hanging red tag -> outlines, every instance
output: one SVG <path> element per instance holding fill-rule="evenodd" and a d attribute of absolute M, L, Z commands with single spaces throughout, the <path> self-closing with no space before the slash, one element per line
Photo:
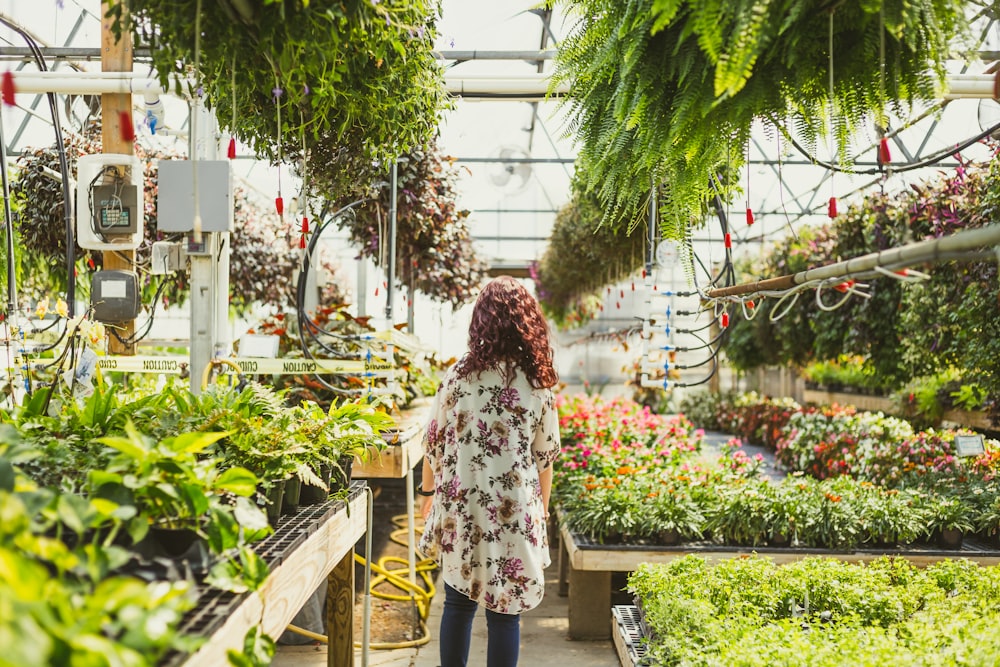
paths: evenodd
<path fill-rule="evenodd" d="M 631 291 L 635 291 L 635 284 L 633 280 L 631 283 Z"/>
<path fill-rule="evenodd" d="M 878 161 L 880 165 L 890 164 L 891 160 L 891 155 L 887 138 L 884 137 L 880 139 L 878 151 Z"/>
<path fill-rule="evenodd" d="M 727 232 L 724 236 L 724 244 L 727 249 L 731 248 L 731 235 Z"/>
<path fill-rule="evenodd" d="M 123 141 L 130 142 L 134 141 L 135 137 L 135 132 L 131 114 L 130 112 L 122 110 L 123 111 L 119 111 L 119 120 L 120 134 Z"/>
<path fill-rule="evenodd" d="M 301 230 L 303 234 L 308 234 L 309 232 L 309 225 L 308 218 L 304 216 L 302 219 L 302 225 Z"/>
<path fill-rule="evenodd" d="M 306 238 L 305 234 L 301 234 L 300 237 L 299 248 L 301 249 L 305 249 L 306 247 Z"/>
<path fill-rule="evenodd" d="M 275 208 L 278 215 L 283 215 L 283 197 L 279 196 L 275 198 Z"/>
<path fill-rule="evenodd" d="M 87 262 L 88 268 L 93 269 L 95 268 L 95 263 L 93 257 L 88 256 Z"/>
<path fill-rule="evenodd" d="M 624 298 L 624 290 L 622 289 L 620 289 L 620 298 Z"/>
<path fill-rule="evenodd" d="M 616 301 L 616 309 L 620 309 L 621 307 L 620 302 Z"/>
<path fill-rule="evenodd" d="M 755 304 L 753 300 L 748 300 L 746 303 L 748 309 L 753 310 L 755 306 Z"/>
<path fill-rule="evenodd" d="M 753 212 L 751 208 L 747 206 L 746 211 L 746 221 L 748 226 L 753 225 L 755 221 Z"/>
<path fill-rule="evenodd" d="M 720 320 L 720 324 L 722 328 L 727 328 L 729 325 L 729 314 L 726 312 L 722 312 Z"/>
<path fill-rule="evenodd" d="M 855 284 L 855 280 L 848 280 L 835 285 L 834 284 L 834 289 L 843 293 L 845 293 L 852 288 Z"/>
<path fill-rule="evenodd" d="M 229 159 L 236 159 L 236 142 L 234 137 L 231 137 L 229 141 L 227 154 Z"/>
<path fill-rule="evenodd" d="M 647 273 L 645 267 L 642 271 L 642 278 L 645 279 L 647 275 Z"/>
<path fill-rule="evenodd" d="M 2 92 L 2 100 L 5 105 L 11 106 L 15 106 L 15 97 L 16 87 L 14 81 L 13 73 L 9 71 L 5 71 L 2 76 L 2 84 L 0 84 L 0 92 Z"/>
<path fill-rule="evenodd" d="M 837 201 L 836 197 L 831 196 L 828 201 L 828 217 L 832 219 L 836 218 L 838 214 L 837 207 Z"/>

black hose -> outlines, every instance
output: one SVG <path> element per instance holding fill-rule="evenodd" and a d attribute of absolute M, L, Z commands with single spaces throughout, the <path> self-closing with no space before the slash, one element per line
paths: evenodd
<path fill-rule="evenodd" d="M 75 317 L 75 233 L 73 205 L 70 187 L 68 163 L 61 130 L 61 123 L 55 93 L 49 92 L 47 96 L 50 109 L 59 159 L 62 184 L 66 240 L 67 294 L 68 318 Z M 47 65 L 40 49 L 33 37 L 16 24 L 0 15 L 0 22 L 20 35 L 26 42 L 34 57 L 36 64 L 40 71 L 47 71 Z M 3 172 L 5 194 L 7 187 L 6 164 L 6 150 L 4 146 L 4 156 Z M 8 242 L 9 252 L 12 256 L 12 241 Z"/>

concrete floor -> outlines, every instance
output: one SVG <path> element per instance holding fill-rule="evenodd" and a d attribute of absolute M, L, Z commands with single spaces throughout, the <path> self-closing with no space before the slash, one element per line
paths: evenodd
<path fill-rule="evenodd" d="M 554 561 L 547 572 L 547 589 L 545 598 L 539 607 L 523 615 L 521 623 L 521 647 L 519 664 L 524 667 L 536 667 L 544 665 L 572 665 L 576 667 L 619 667 L 620 663 L 612 641 L 572 641 L 567 638 L 568 626 L 568 599 L 557 596 L 557 566 Z M 373 667 L 438 667 L 438 637 L 444 596 L 442 592 L 433 599 L 428 620 L 431 641 L 423 647 L 370 652 L 367 664 Z M 280 646 L 273 667 L 326 667 L 326 651 L 324 646 Z M 486 632 L 485 615 L 481 610 L 474 625 L 469 667 L 486 667 Z M 355 650 L 354 666 L 364 665 L 360 650 Z"/>

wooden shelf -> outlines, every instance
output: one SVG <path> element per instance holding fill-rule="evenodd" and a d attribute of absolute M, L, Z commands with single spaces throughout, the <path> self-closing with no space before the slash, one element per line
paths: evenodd
<path fill-rule="evenodd" d="M 370 451 L 368 461 L 356 460 L 352 470 L 352 478 L 402 478 L 423 458 L 423 448 L 422 441 L 431 403 L 430 399 L 418 399 L 412 403 L 410 408 L 402 412 L 401 416 L 397 421 L 397 429 L 386 434 L 388 446 L 383 452 Z"/>
<path fill-rule="evenodd" d="M 298 546 L 281 556 L 280 564 L 274 566 L 260 590 L 246 594 L 220 627 L 212 633 L 195 653 L 182 663 L 186 667 L 216 667 L 229 664 L 226 655 L 229 649 L 241 650 L 245 634 L 250 627 L 258 626 L 271 637 L 279 637 L 309 597 L 328 577 L 335 568 L 339 569 L 349 560 L 351 577 L 348 591 L 343 581 L 331 594 L 340 597 L 346 596 L 353 601 L 353 546 L 365 534 L 367 513 L 364 483 L 357 482 L 348 501 L 307 529 L 313 529 Z M 335 623 L 340 628 L 352 628 L 353 603 L 336 612 L 344 618 Z M 351 647 L 354 637 L 337 638 Z M 280 540 L 284 529 L 280 525 L 274 536 Z"/>
<path fill-rule="evenodd" d="M 573 639 L 607 639 L 611 637 L 610 604 L 611 572 L 633 572 L 642 563 L 666 563 L 691 554 L 697 555 L 711 562 L 725 560 L 753 554 L 766 557 L 779 564 L 789 563 L 813 556 L 822 556 L 849 562 L 870 562 L 885 555 L 900 556 L 917 566 L 925 566 L 944 559 L 964 558 L 983 566 L 1000 564 L 1000 551 L 985 549 L 969 542 L 960 550 L 946 550 L 920 546 L 895 550 L 858 549 L 846 551 L 806 548 L 746 547 L 715 545 L 680 545 L 675 547 L 631 545 L 601 545 L 577 538 L 560 520 L 560 590 L 564 590 L 568 578 L 569 612 L 569 636 Z"/>
<path fill-rule="evenodd" d="M 815 403 L 821 405 L 828 405 L 853 406 L 859 410 L 891 414 L 894 410 L 893 401 L 888 397 L 841 392 L 834 392 L 823 390 L 805 389 L 803 393 L 803 400 L 807 403 Z"/>

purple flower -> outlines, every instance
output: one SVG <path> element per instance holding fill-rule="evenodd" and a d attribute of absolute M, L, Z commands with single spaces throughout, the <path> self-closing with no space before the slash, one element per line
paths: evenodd
<path fill-rule="evenodd" d="M 201 98 L 204 94 L 204 90 L 203 86 L 199 86 L 196 90 L 196 95 Z"/>
<path fill-rule="evenodd" d="M 309 86 L 307 85 L 309 84 L 304 84 L 303 87 L 303 93 L 306 97 L 307 96 L 309 95 L 311 91 Z"/>
<path fill-rule="evenodd" d="M 519 399 L 519 395 L 516 389 L 511 387 L 509 387 L 502 390 L 499 396 L 499 400 L 500 404 L 509 409 L 515 407 Z"/>
<path fill-rule="evenodd" d="M 272 93 L 276 101 L 283 95 L 283 89 L 277 86 L 276 87 L 272 89 Z"/>

